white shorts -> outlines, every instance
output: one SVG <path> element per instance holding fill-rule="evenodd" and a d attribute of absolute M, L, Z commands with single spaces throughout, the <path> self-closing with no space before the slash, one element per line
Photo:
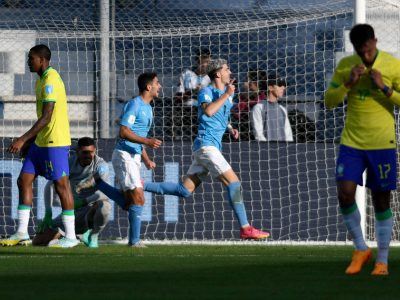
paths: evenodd
<path fill-rule="evenodd" d="M 114 149 L 112 156 L 112 164 L 114 169 L 117 186 L 123 191 L 132 190 L 136 188 L 143 188 L 141 181 L 140 173 L 141 163 L 141 154 L 131 154 L 125 151 Z"/>
<path fill-rule="evenodd" d="M 189 175 L 197 175 L 201 179 L 208 175 L 210 173 L 213 178 L 217 177 L 229 170 L 232 169 L 230 165 L 226 160 L 222 154 L 216 147 L 210 146 L 204 146 L 198 150 L 193 153 L 194 159 L 187 173 Z"/>

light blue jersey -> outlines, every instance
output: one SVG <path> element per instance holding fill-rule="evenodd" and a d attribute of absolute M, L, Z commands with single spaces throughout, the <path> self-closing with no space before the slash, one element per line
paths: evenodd
<path fill-rule="evenodd" d="M 149 131 L 152 124 L 153 118 L 153 114 L 151 105 L 144 102 L 140 96 L 138 96 L 126 103 L 123 109 L 120 119 L 120 125 L 128 127 L 131 130 L 137 135 L 143 137 L 147 137 Z M 115 148 L 121 150 L 126 151 L 132 154 L 142 154 L 142 145 L 137 143 L 133 143 L 127 140 L 123 139 L 119 139 L 117 143 Z"/>
<path fill-rule="evenodd" d="M 194 142 L 193 151 L 195 151 L 205 146 L 213 146 L 220 150 L 222 147 L 222 137 L 226 130 L 229 121 L 230 111 L 233 105 L 233 95 L 228 98 L 223 105 L 212 117 L 208 117 L 200 106 L 204 103 L 212 103 L 221 97 L 226 92 L 226 87 L 223 91 L 218 89 L 211 85 L 200 90 L 198 97 L 198 121 L 199 125 L 198 130 L 198 134 Z"/>

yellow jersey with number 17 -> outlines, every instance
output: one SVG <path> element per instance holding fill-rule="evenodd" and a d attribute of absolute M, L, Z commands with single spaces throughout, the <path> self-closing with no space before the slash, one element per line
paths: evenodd
<path fill-rule="evenodd" d="M 37 116 L 39 119 L 42 115 L 43 104 L 47 102 L 55 102 L 54 108 L 51 119 L 48 125 L 41 130 L 36 137 L 35 144 L 40 147 L 54 147 L 67 146 L 71 145 L 70 131 L 69 124 L 68 115 L 67 98 L 64 84 L 58 72 L 51 67 L 48 67 L 42 75 L 36 82 L 36 106 Z"/>
<path fill-rule="evenodd" d="M 375 150 L 396 148 L 395 124 L 394 113 L 394 105 L 400 105 L 400 61 L 384 51 L 378 51 L 377 56 L 372 66 L 366 69 L 357 84 L 348 90 L 343 84 L 350 78 L 351 71 L 353 67 L 363 63 L 361 59 L 358 55 L 354 55 L 346 57 L 341 60 L 336 68 L 329 87 L 325 96 L 325 103 L 328 108 L 332 108 L 342 102 L 347 95 L 347 109 L 345 125 L 341 139 L 341 144 L 363 150 Z M 393 90 L 393 94 L 389 98 L 378 88 L 374 84 L 370 76 L 371 69 L 375 69 L 381 73 L 384 84 Z"/>

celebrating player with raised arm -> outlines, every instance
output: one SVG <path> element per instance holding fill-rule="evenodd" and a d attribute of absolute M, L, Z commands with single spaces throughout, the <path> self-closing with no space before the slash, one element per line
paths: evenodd
<path fill-rule="evenodd" d="M 37 73 L 39 77 L 36 82 L 36 107 L 38 119 L 30 130 L 13 142 L 7 150 L 12 153 L 23 153 L 28 146 L 29 150 L 24 162 L 18 180 L 19 195 L 18 218 L 18 227 L 17 232 L 8 238 L 0 240 L 0 244 L 7 246 L 12 246 L 23 243 L 29 240 L 28 227 L 30 212 L 32 206 L 33 190 L 32 185 L 35 178 L 40 175 L 54 182 L 55 189 L 61 201 L 62 209 L 62 220 L 65 230 L 65 238 L 56 241 L 48 246 L 67 248 L 74 247 L 79 243 L 75 235 L 74 218 L 74 204 L 69 179 L 68 152 L 71 144 L 67 106 L 67 101 L 64 83 L 56 70 L 49 66 L 51 55 L 50 49 L 44 45 L 37 45 L 30 49 L 28 56 L 28 65 L 31 72 Z M 34 139 L 34 143 L 29 146 L 29 141 Z"/>
<path fill-rule="evenodd" d="M 355 199 L 356 187 L 363 184 L 362 179 L 363 172 L 367 168 L 367 179 L 366 186 L 371 189 L 376 221 L 376 236 L 378 247 L 378 254 L 372 275 L 388 275 L 388 253 L 392 230 L 393 220 L 390 205 L 390 191 L 396 189 L 396 144 L 394 110 L 394 105 L 400 105 L 400 61 L 384 51 L 378 50 L 376 46 L 377 42 L 373 28 L 367 24 L 358 24 L 351 29 L 350 38 L 355 50 L 356 54 L 343 58 L 337 66 L 325 97 L 325 103 L 328 108 L 334 107 L 340 103 L 347 97 L 347 115 L 344 129 L 342 135 L 336 170 L 336 176 L 339 204 L 346 226 L 352 237 L 355 247 L 351 263 L 346 270 L 346 274 L 355 274 L 360 272 L 363 266 L 370 258 L 372 254 L 364 240 L 360 223 L 360 214 Z"/>

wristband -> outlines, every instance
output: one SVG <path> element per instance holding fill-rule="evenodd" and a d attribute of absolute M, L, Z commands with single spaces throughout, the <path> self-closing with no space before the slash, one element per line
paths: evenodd
<path fill-rule="evenodd" d="M 385 85 L 383 89 L 382 90 L 385 95 L 387 95 L 389 93 L 390 89 L 389 87 Z"/>

